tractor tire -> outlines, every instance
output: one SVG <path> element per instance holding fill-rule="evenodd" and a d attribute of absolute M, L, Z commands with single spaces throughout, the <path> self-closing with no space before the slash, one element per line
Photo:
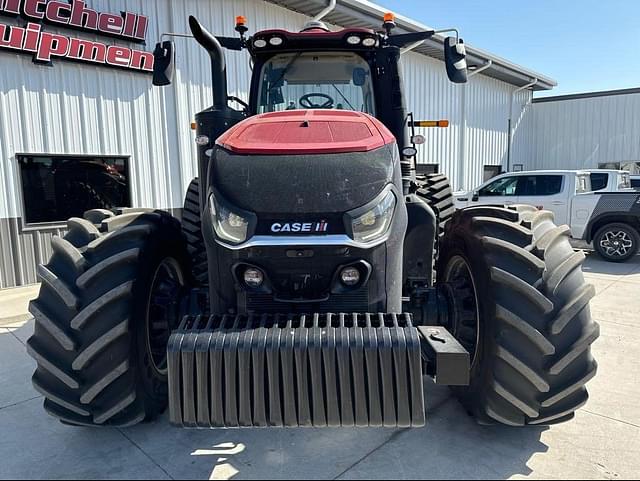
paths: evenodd
<path fill-rule="evenodd" d="M 204 287 L 208 286 L 209 282 L 208 273 L 208 257 L 202 232 L 202 228 L 200 208 L 200 182 L 197 177 L 190 184 L 186 195 L 182 218 L 182 229 L 186 239 L 188 252 L 191 258 L 192 272 L 193 277 L 199 286 Z"/>
<path fill-rule="evenodd" d="M 516 208 L 476 207 L 456 212 L 448 225 L 443 245 L 439 275 L 440 282 L 449 285 L 455 314 L 450 328 L 454 335 L 472 355 L 471 381 L 468 387 L 454 389 L 465 408 L 482 424 L 500 424 L 515 426 L 556 424 L 573 418 L 575 411 L 587 403 L 588 395 L 585 385 L 596 375 L 597 365 L 590 352 L 592 343 L 599 337 L 599 326 L 591 318 L 589 302 L 595 295 L 594 286 L 586 284 L 581 268 L 585 258 L 583 252 L 574 252 L 570 244 L 570 229 L 566 226 L 557 227 L 550 212 L 538 211 L 532 207 L 521 206 Z"/>
<path fill-rule="evenodd" d="M 434 211 L 437 217 L 438 223 L 438 237 L 440 240 L 444 236 L 446 225 L 450 220 L 456 210 L 454 203 L 453 192 L 449 181 L 447 177 L 441 174 L 430 174 L 417 177 L 416 186 L 417 187 L 416 194 L 425 201 Z"/>
<path fill-rule="evenodd" d="M 176 328 L 179 321 L 179 302 L 182 290 L 188 284 L 188 256 L 178 221 L 165 212 L 146 213 L 111 216 L 105 212 L 92 211 L 87 215 L 91 220 L 75 218 L 68 221 L 68 234 L 63 238 L 57 237 L 52 240 L 53 254 L 48 264 L 37 269 L 41 287 L 38 298 L 30 303 L 30 311 L 35 319 L 35 332 L 28 342 L 28 353 L 38 362 L 32 385 L 45 397 L 44 406 L 46 411 L 67 425 L 124 427 L 155 418 L 165 410 L 168 402 L 166 364 L 166 345 L 171 331 Z"/>
<path fill-rule="evenodd" d="M 636 256 L 640 248 L 640 234 L 635 228 L 628 224 L 622 223 L 611 223 L 598 230 L 593 240 L 594 248 L 600 257 L 609 262 L 622 263 Z"/>

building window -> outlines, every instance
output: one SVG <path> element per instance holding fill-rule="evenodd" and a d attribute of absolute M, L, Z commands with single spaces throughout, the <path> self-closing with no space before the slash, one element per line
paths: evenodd
<path fill-rule="evenodd" d="M 419 175 L 438 174 L 439 172 L 439 164 L 416 164 L 416 173 Z"/>
<path fill-rule="evenodd" d="M 131 207 L 129 167 L 129 158 L 121 157 L 70 156 L 62 155 L 25 155 L 17 155 L 20 170 L 24 210 L 24 220 L 26 224 L 61 223 L 72 217 L 82 217 L 87 210 L 96 209 L 112 209 L 118 207 Z"/>
<path fill-rule="evenodd" d="M 502 174 L 502 166 L 489 165 L 485 165 L 484 168 L 484 182 L 485 182 L 497 176 Z"/>

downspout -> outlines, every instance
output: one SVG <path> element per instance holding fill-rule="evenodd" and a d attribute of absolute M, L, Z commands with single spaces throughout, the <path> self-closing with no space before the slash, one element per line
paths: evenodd
<path fill-rule="evenodd" d="M 313 20 L 314 22 L 318 22 L 320 21 L 329 14 L 336 8 L 337 0 L 330 0 L 329 5 L 314 17 Z"/>
<path fill-rule="evenodd" d="M 458 183 L 457 188 L 462 189 L 466 188 L 465 181 L 465 169 L 468 162 L 467 147 L 467 91 L 468 87 L 466 83 L 462 86 L 460 103 L 461 105 L 461 118 L 459 138 L 459 158 L 460 160 L 458 172 Z M 491 67 L 493 63 L 492 60 L 487 60 L 487 62 L 475 70 L 469 72 L 468 79 L 486 70 Z"/>
<path fill-rule="evenodd" d="M 511 167 L 511 156 L 513 136 L 512 120 L 513 114 L 513 106 L 515 99 L 516 94 L 520 92 L 535 86 L 540 79 L 536 78 L 528 84 L 515 90 L 511 93 L 508 126 L 508 136 L 507 167 L 506 171 L 510 173 Z"/>

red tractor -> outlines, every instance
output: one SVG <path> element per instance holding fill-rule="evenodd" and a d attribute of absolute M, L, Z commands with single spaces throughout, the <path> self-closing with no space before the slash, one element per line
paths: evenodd
<path fill-rule="evenodd" d="M 406 110 L 400 63 L 402 50 L 435 35 L 434 31 L 394 35 L 391 14 L 380 31 L 358 28 L 332 31 L 316 20 L 299 32 L 269 30 L 248 37 L 244 19 L 237 19 L 238 38 L 214 37 L 192 16 L 191 33 L 211 56 L 214 104 L 196 116 L 200 174 L 189 189 L 181 221 L 162 211 L 89 211 L 83 219 L 69 219 L 67 236 L 53 239 L 53 257 L 38 270 L 43 287 L 30 309 L 37 322 L 28 350 L 38 363 L 33 385 L 45 396 L 45 410 L 67 424 L 85 426 L 127 426 L 156 417 L 169 408 L 172 424 L 196 428 L 327 426 L 418 427 L 425 423 L 423 377 L 452 386 L 469 413 L 481 423 L 517 426 L 556 423 L 570 419 L 588 398 L 585 386 L 597 370 L 589 349 L 600 333 L 588 307 L 595 290 L 585 283 L 581 268 L 585 256 L 571 249 L 568 227 L 556 227 L 552 214 L 529 207 L 477 207 L 455 212 L 448 181 L 443 175 L 416 176 L 413 118 Z M 254 66 L 248 103 L 228 96 L 224 49 L 247 50 Z M 445 64 L 451 81 L 466 82 L 465 52 L 463 42 L 452 36 L 445 41 Z M 173 77 L 175 45 L 166 41 L 156 48 L 155 85 L 168 85 Z"/>

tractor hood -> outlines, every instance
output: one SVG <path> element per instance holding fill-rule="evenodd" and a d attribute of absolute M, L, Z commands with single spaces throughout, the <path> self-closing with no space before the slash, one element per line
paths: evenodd
<path fill-rule="evenodd" d="M 259 214 L 319 214 L 344 213 L 370 203 L 390 184 L 401 185 L 399 157 L 394 137 L 381 123 L 372 117 L 357 112 L 312 110 L 308 111 L 287 111 L 256 116 L 240 123 L 219 138 L 213 153 L 210 184 L 229 202 L 242 209 Z"/>
<path fill-rule="evenodd" d="M 383 124 L 367 114 L 349 111 L 319 110 L 293 110 L 255 116 L 236 125 L 218 139 L 217 144 L 232 152 L 239 154 L 252 154 L 279 155 L 368 152 L 396 142 L 394 137 Z"/>

